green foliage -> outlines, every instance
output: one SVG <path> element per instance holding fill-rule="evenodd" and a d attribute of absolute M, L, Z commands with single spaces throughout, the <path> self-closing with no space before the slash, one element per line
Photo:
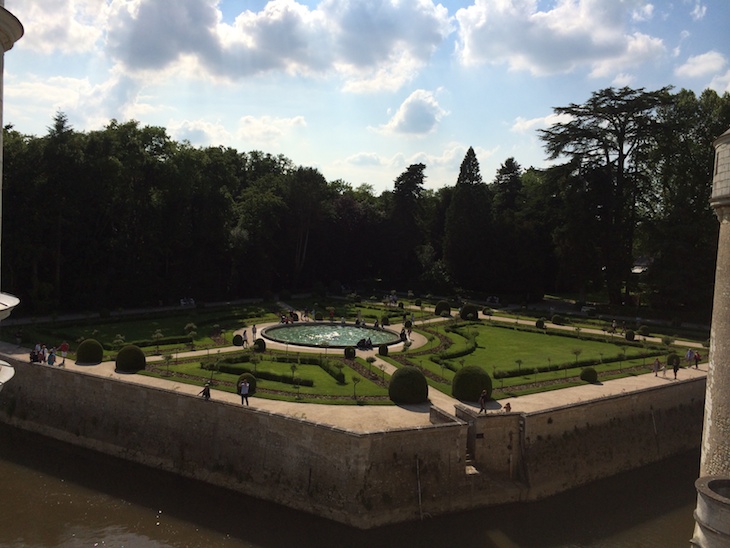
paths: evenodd
<path fill-rule="evenodd" d="M 476 305 L 472 304 L 466 304 L 461 307 L 460 314 L 460 318 L 463 320 L 477 320 L 479 316 L 479 311 Z"/>
<path fill-rule="evenodd" d="M 322 312 L 318 311 L 315 314 L 315 320 L 318 321 L 323 321 L 323 316 Z"/>
<path fill-rule="evenodd" d="M 677 353 L 673 352 L 667 355 L 667 364 L 672 367 L 676 365 L 679 365 L 681 360 L 679 355 Z"/>
<path fill-rule="evenodd" d="M 95 339 L 85 339 L 78 347 L 76 354 L 76 363 L 81 364 L 98 364 L 102 362 L 104 350 L 101 344 Z"/>
<path fill-rule="evenodd" d="M 116 357 L 116 370 L 126 372 L 137 372 L 137 371 L 146 369 L 146 358 L 144 353 L 138 346 L 129 344 L 123 347 L 118 353 Z"/>
<path fill-rule="evenodd" d="M 355 359 L 356 353 L 355 348 L 350 346 L 349 346 L 344 349 L 344 356 L 345 358 L 350 360 Z"/>
<path fill-rule="evenodd" d="M 554 314 L 552 317 L 551 322 L 555 325 L 564 325 L 566 324 L 566 320 L 563 316 L 558 314 Z"/>
<path fill-rule="evenodd" d="M 394 403 L 401 404 L 416 404 L 428 401 L 428 385 L 425 376 L 418 368 L 410 366 L 405 366 L 398 369 L 391 378 L 388 390 L 389 397 Z"/>
<path fill-rule="evenodd" d="M 451 307 L 447 301 L 442 300 L 437 302 L 435 306 L 434 313 L 436 316 L 451 315 Z"/>
<path fill-rule="evenodd" d="M 235 346 L 243 346 L 243 337 L 241 334 L 237 333 L 233 336 L 232 343 Z"/>
<path fill-rule="evenodd" d="M 420 307 L 422 306 L 422 300 L 419 298 L 415 300 L 414 303 L 415 306 Z"/>
<path fill-rule="evenodd" d="M 381 356 L 388 356 L 389 349 L 388 345 L 384 344 L 380 344 L 378 348 L 378 354 Z"/>
<path fill-rule="evenodd" d="M 492 390 L 492 380 L 488 373 L 482 368 L 478 366 L 470 365 L 461 368 L 456 374 L 452 382 L 452 394 L 456 399 L 473 402 L 478 401 L 482 391 L 487 389 L 488 398 L 491 398 Z"/>
<path fill-rule="evenodd" d="M 650 335 L 650 331 L 647 325 L 641 325 L 638 329 L 638 334 L 642 336 L 646 337 Z"/>
<path fill-rule="evenodd" d="M 633 330 L 629 329 L 627 331 L 626 329 L 625 338 L 626 340 L 631 342 L 635 340 L 635 333 Z"/>
<path fill-rule="evenodd" d="M 320 361 L 320 367 L 326 372 L 334 379 L 340 384 L 345 384 L 345 376 L 342 369 L 334 366 L 329 360 L 325 359 Z"/>
<path fill-rule="evenodd" d="M 589 383 L 594 384 L 598 381 L 598 375 L 596 371 L 593 367 L 587 367 L 581 370 L 580 379 L 584 381 Z"/>
<path fill-rule="evenodd" d="M 545 327 L 545 319 L 543 318 L 539 318 L 536 322 L 535 324 L 536 328 L 540 329 L 544 329 Z"/>
<path fill-rule="evenodd" d="M 262 338 L 257 338 L 253 343 L 253 348 L 255 352 L 261 353 L 265 352 L 266 348 L 266 343 L 264 339 Z"/>
<path fill-rule="evenodd" d="M 380 324 L 382 326 L 389 326 L 390 324 L 390 319 L 388 315 L 384 315 L 381 317 Z"/>
<path fill-rule="evenodd" d="M 248 394 L 252 395 L 256 393 L 257 383 L 257 378 L 253 374 L 249 373 L 242 373 L 237 380 L 236 390 L 240 395 L 240 388 L 243 383 L 244 379 L 248 381 L 249 385 L 249 390 Z"/>

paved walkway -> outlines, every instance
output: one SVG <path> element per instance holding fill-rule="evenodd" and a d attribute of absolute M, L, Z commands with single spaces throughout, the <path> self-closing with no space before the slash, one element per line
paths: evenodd
<path fill-rule="evenodd" d="M 256 410 L 289 416 L 361 433 L 418 427 L 430 425 L 429 404 L 402 406 L 382 405 L 332 405 L 290 402 L 250 397 L 250 407 Z M 501 412 L 504 405 L 509 402 L 513 412 L 532 412 L 605 397 L 698 377 L 706 376 L 708 363 L 702 363 L 698 369 L 680 369 L 677 381 L 671 371 L 656 376 L 651 373 L 614 380 L 595 385 L 587 384 L 569 388 L 489 402 L 489 412 Z M 140 375 L 116 373 L 114 362 L 107 362 L 94 366 L 77 365 L 69 360 L 65 365 L 66 369 L 87 374 L 113 378 L 135 384 L 159 388 L 197 396 L 201 387 L 182 383 L 174 379 L 163 379 Z M 477 409 L 479 405 L 461 402 L 429 387 L 430 403 L 449 414 L 454 414 L 454 406 L 459 404 Z M 9 357 L 22 362 L 28 362 L 29 350 L 0 342 L 0 357 Z M 365 358 L 372 356 L 376 367 L 383 367 L 386 373 L 392 374 L 396 368 L 380 358 L 375 350 L 357 352 L 359 356 Z M 241 405 L 241 399 L 238 395 L 217 390 L 213 387 L 211 400 Z M 495 316 L 491 320 L 534 326 L 534 320 L 517 320 Z M 292 345 L 266 340 L 267 348 L 292 351 Z M 426 338 L 414 331 L 411 336 L 413 348 L 418 348 L 427 342 Z M 179 357 L 204 356 L 210 355 L 209 349 L 178 353 Z M 216 354 L 240 351 L 240 347 L 231 346 L 214 350 Z M 320 348 L 297 347 L 297 352 L 322 353 Z M 602 330 L 583 328 L 582 332 L 604 335 Z M 268 326 L 277 324 L 270 323 L 257 325 L 259 334 Z M 403 325 L 393 324 L 388 328 L 399 333 Z M 162 356 L 150 356 L 147 361 L 158 362 L 162 360 Z M 391 347 L 392 352 L 402 350 L 403 342 Z M 570 326 L 550 326 L 551 328 L 573 330 Z M 52 367 L 45 365 L 28 365 L 28 367 Z M 439 322 L 443 318 L 435 318 L 427 321 Z M 702 346 L 694 343 L 685 343 L 686 346 Z M 661 342 L 657 339 L 646 338 L 650 341 Z"/>

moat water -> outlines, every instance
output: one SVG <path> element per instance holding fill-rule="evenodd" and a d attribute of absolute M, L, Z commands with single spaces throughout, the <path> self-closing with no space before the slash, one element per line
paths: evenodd
<path fill-rule="evenodd" d="M 666 548 L 687 546 L 694 527 L 692 514 L 696 500 L 694 482 L 698 474 L 699 452 L 693 452 L 539 502 L 483 509 L 367 531 L 361 531 L 255 499 L 27 433 L 0 425 L 0 547 L 9 547 L 311 547 L 427 547 L 494 548 L 523 547 Z"/>

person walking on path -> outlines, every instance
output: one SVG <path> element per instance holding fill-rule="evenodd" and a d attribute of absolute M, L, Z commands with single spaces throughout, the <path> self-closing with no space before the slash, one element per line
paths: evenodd
<path fill-rule="evenodd" d="M 252 341 L 254 341 L 256 340 L 257 332 L 257 328 L 255 324 L 252 327 Z"/>
<path fill-rule="evenodd" d="M 210 398 L 211 396 L 210 389 L 210 382 L 206 382 L 203 389 L 201 391 L 198 395 L 202 395 L 207 402 Z"/>
<path fill-rule="evenodd" d="M 675 381 L 677 379 L 677 375 L 679 368 L 679 359 L 675 359 L 673 363 L 673 367 L 674 377 Z"/>
<path fill-rule="evenodd" d="M 244 331 L 242 335 L 242 348 L 245 348 L 249 346 L 248 339 L 247 330 L 244 330 Z"/>
<path fill-rule="evenodd" d="M 249 394 L 249 385 L 248 381 L 244 379 L 241 385 L 240 392 L 242 400 L 242 405 L 244 405 L 248 406 L 249 404 L 248 396 Z"/>
<path fill-rule="evenodd" d="M 655 376 L 658 376 L 658 372 L 661 368 L 662 365 L 658 357 L 657 357 L 654 362 L 653 366 L 653 370 L 655 374 Z"/>
<path fill-rule="evenodd" d="M 486 389 L 481 392 L 481 394 L 479 398 L 480 408 L 479 415 L 483 412 L 486 414 L 486 403 L 488 398 L 487 391 Z"/>
<path fill-rule="evenodd" d="M 66 364 L 65 363 L 66 357 L 69 349 L 69 345 L 67 341 L 63 341 L 59 348 L 62 359 L 61 363 L 58 365 L 62 367 Z"/>
<path fill-rule="evenodd" d="M 695 368 L 698 369 L 698 365 L 701 359 L 701 356 L 699 352 L 695 351 L 694 354 L 694 356 Z"/>

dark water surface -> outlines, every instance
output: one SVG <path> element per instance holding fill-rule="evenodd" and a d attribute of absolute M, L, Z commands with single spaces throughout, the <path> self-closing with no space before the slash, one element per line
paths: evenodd
<path fill-rule="evenodd" d="M 489 508 L 369 531 L 361 531 L 215 487 L 109 457 L 0 425 L 0 547 L 104 547 L 212 547 L 396 547 L 424 546 L 445 547 L 617 547 L 666 548 L 687 546 L 694 527 L 692 513 L 697 499 L 693 484 L 698 474 L 699 452 L 693 452 L 536 503 Z"/>

